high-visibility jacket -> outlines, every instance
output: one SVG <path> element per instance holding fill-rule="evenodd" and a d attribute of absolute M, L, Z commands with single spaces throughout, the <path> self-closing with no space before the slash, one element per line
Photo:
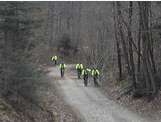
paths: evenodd
<path fill-rule="evenodd" d="M 76 64 L 76 69 L 83 69 L 83 64 Z"/>
<path fill-rule="evenodd" d="M 90 74 L 91 70 L 90 67 L 89 69 L 88 67 L 87 70 Z"/>
<path fill-rule="evenodd" d="M 83 69 L 83 64 L 80 64 L 80 69 Z"/>
<path fill-rule="evenodd" d="M 76 69 L 79 69 L 79 65 L 81 64 L 76 64 Z"/>
<path fill-rule="evenodd" d="M 52 58 L 52 62 L 54 60 L 57 60 L 57 56 L 53 56 Z"/>
<path fill-rule="evenodd" d="M 66 65 L 64 64 L 60 64 L 59 67 L 61 69 L 65 69 L 66 67 Z"/>
<path fill-rule="evenodd" d="M 82 75 L 81 73 L 82 77 L 84 75 L 88 75 L 89 71 L 88 73 L 87 69 L 83 69 L 82 71 Z"/>
<path fill-rule="evenodd" d="M 93 69 L 92 72 L 92 76 L 99 76 L 100 74 L 101 73 L 97 70 L 99 69 Z"/>

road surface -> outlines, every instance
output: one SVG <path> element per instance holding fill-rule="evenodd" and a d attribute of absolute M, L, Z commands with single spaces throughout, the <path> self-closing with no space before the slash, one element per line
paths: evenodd
<path fill-rule="evenodd" d="M 93 84 L 89 84 L 89 86 L 88 87 L 84 87 L 83 82 L 82 80 L 77 80 L 75 72 L 71 75 L 70 76 L 68 72 L 68 75 L 65 74 L 65 78 L 61 79 L 60 77 L 60 73 L 57 67 L 53 68 L 49 68 L 49 76 L 57 79 L 58 80 L 52 81 L 55 82 L 57 85 L 58 89 L 62 92 L 64 99 L 76 112 L 80 114 L 85 122 L 150 122 L 130 111 L 120 106 L 111 100 L 110 100 L 99 91 L 99 89 L 94 87 Z M 69 64 L 68 67 L 70 67 Z"/>

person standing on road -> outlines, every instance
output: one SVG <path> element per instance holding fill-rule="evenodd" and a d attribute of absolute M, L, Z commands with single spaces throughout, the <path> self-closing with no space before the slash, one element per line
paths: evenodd
<path fill-rule="evenodd" d="M 87 68 L 85 68 L 82 70 L 82 74 L 81 74 L 83 77 L 84 81 L 84 85 L 87 87 L 88 82 L 88 78 L 89 72 Z"/>
<path fill-rule="evenodd" d="M 81 64 L 77 63 L 79 64 L 76 64 L 76 68 L 78 76 L 78 79 L 82 78 L 80 77 L 83 69 L 83 64 L 79 63 Z"/>
<path fill-rule="evenodd" d="M 59 67 L 60 69 L 61 76 L 63 79 L 64 75 L 64 74 L 66 66 L 64 63 L 60 63 Z"/>
<path fill-rule="evenodd" d="M 52 62 L 53 60 L 56 66 L 57 62 L 58 57 L 57 56 L 53 56 L 52 58 Z"/>
<path fill-rule="evenodd" d="M 100 74 L 99 70 L 97 68 L 93 68 L 92 71 L 92 75 L 94 82 L 94 84 L 97 88 L 99 86 L 98 81 L 97 82 L 98 78 L 98 77 Z"/>

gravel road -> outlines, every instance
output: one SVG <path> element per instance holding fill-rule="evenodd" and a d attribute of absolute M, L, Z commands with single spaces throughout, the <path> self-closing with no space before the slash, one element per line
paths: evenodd
<path fill-rule="evenodd" d="M 62 92 L 64 99 L 75 111 L 75 112 L 80 114 L 85 122 L 151 122 L 143 118 L 136 114 L 120 106 L 113 101 L 110 100 L 100 92 L 98 88 L 96 88 L 91 84 L 90 83 L 88 87 L 84 87 L 83 82 L 82 80 L 77 80 L 76 78 L 76 74 L 74 73 L 70 76 L 65 74 L 65 78 L 61 79 L 58 77 L 60 77 L 60 73 L 57 67 L 53 68 L 49 68 L 49 76 L 54 78 L 55 77 L 59 80 L 55 81 L 52 82 L 56 82 L 58 89 Z M 69 64 L 67 68 L 70 67 Z"/>

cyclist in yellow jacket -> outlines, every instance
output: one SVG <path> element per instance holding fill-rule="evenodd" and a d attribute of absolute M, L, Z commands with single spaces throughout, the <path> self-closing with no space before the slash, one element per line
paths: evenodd
<path fill-rule="evenodd" d="M 94 68 L 92 70 L 92 76 L 94 81 L 94 85 L 98 87 L 99 85 L 97 80 L 99 75 L 100 75 L 100 73 L 98 69 Z"/>
<path fill-rule="evenodd" d="M 56 66 L 57 62 L 58 57 L 56 56 L 52 56 L 52 62 L 53 60 Z"/>
<path fill-rule="evenodd" d="M 77 75 L 79 80 L 80 78 L 80 64 L 79 63 L 75 65 L 77 66 L 75 67 L 77 71 Z"/>
<path fill-rule="evenodd" d="M 64 73 L 66 66 L 64 63 L 60 63 L 59 67 L 60 69 L 61 77 L 64 77 Z"/>
<path fill-rule="evenodd" d="M 91 75 L 92 73 L 91 74 L 92 70 L 89 68 L 87 68 L 88 74 Z"/>
<path fill-rule="evenodd" d="M 76 68 L 78 76 L 78 78 L 79 80 L 83 69 L 83 64 L 78 64 L 80 63 L 76 64 Z"/>
<path fill-rule="evenodd" d="M 87 86 L 88 82 L 88 78 L 89 72 L 88 68 L 84 68 L 82 71 L 82 74 L 81 74 L 83 77 L 84 81 L 84 85 Z"/>

